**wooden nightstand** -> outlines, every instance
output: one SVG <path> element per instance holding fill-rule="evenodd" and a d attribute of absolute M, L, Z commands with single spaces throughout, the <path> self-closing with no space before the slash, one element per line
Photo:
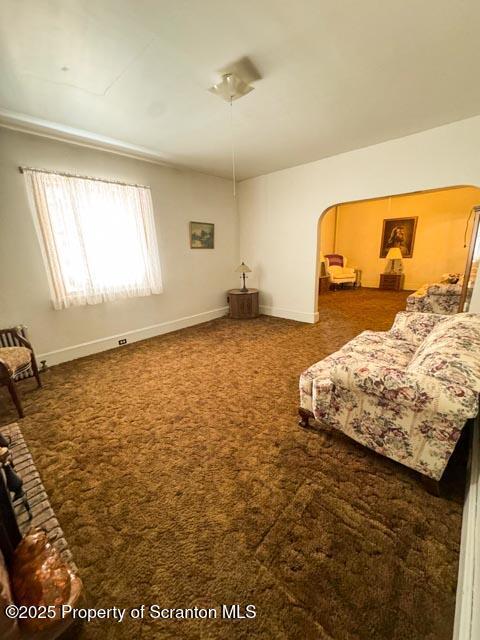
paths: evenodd
<path fill-rule="evenodd" d="M 319 295 L 320 295 L 329 291 L 330 287 L 330 278 L 327 274 L 326 276 L 319 276 L 319 286 L 318 291 Z"/>
<path fill-rule="evenodd" d="M 256 289 L 250 289 L 246 292 L 244 292 L 240 289 L 233 289 L 228 291 L 227 299 L 229 303 L 230 313 L 230 318 L 235 319 L 245 319 L 254 318 L 259 315 L 259 291 Z"/>
<path fill-rule="evenodd" d="M 381 273 L 380 276 L 380 284 L 379 288 L 386 290 L 396 290 L 398 291 L 403 289 L 404 279 L 405 278 L 404 274 L 389 274 Z"/>

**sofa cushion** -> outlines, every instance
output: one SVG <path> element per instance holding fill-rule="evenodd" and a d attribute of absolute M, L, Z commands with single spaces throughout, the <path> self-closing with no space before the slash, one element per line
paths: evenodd
<path fill-rule="evenodd" d="M 335 360 L 344 360 L 347 358 L 353 361 L 358 360 L 368 360 L 393 364 L 399 367 L 406 367 L 409 363 L 416 349 L 416 344 L 410 344 L 404 340 L 400 340 L 390 334 L 390 332 L 376 332 L 368 330 L 360 334 L 341 348 L 335 355 Z"/>
<path fill-rule="evenodd" d="M 0 361 L 6 366 L 12 376 L 19 368 L 31 363 L 31 351 L 25 347 L 0 347 Z"/>
<path fill-rule="evenodd" d="M 418 348 L 408 367 L 408 373 L 429 375 L 448 382 L 452 382 L 463 386 L 476 392 L 480 392 L 480 314 L 462 313 L 448 317 L 434 328 Z"/>
<path fill-rule="evenodd" d="M 393 325 L 389 332 L 390 336 L 398 340 L 406 341 L 413 345 L 420 346 L 425 339 L 438 324 L 448 319 L 450 317 L 442 314 L 404 311 L 397 313 Z M 414 348 L 411 355 L 415 352 Z"/>
<path fill-rule="evenodd" d="M 453 284 L 457 284 L 463 278 L 462 274 L 458 272 L 453 272 L 455 273 L 443 273 L 439 281 L 441 283 Z"/>

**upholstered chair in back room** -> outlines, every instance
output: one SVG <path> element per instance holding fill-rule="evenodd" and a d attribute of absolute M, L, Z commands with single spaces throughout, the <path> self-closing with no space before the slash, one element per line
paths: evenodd
<path fill-rule="evenodd" d="M 355 284 L 356 278 L 355 269 L 347 267 L 347 258 L 340 254 L 327 254 L 325 256 L 328 274 L 329 274 L 331 283 L 337 287 L 346 284 Z"/>

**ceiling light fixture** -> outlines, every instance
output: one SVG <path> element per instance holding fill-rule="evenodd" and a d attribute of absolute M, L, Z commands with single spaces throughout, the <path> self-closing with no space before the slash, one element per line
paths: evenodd
<path fill-rule="evenodd" d="M 253 90 L 253 87 L 247 84 L 239 77 L 232 73 L 223 74 L 222 80 L 218 83 L 212 86 L 209 90 L 212 93 L 221 97 L 226 101 L 230 103 L 235 100 L 246 95 Z"/>
<path fill-rule="evenodd" d="M 248 83 L 260 79 L 260 75 L 249 59 L 245 57 L 228 66 L 220 71 L 221 79 L 218 83 L 209 88 L 210 92 L 220 97 L 230 104 L 231 151 L 232 165 L 233 196 L 236 197 L 236 164 L 233 113 L 233 102 L 251 92 L 254 88 Z"/>

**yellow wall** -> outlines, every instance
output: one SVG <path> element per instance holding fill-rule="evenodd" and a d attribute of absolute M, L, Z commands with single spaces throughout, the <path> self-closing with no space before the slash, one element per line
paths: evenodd
<path fill-rule="evenodd" d="M 320 241 L 318 244 L 320 251 L 324 254 L 333 253 L 335 248 L 335 230 L 337 218 L 337 207 L 333 207 L 328 210 L 322 220 L 322 222 L 319 226 L 320 235 L 319 236 Z"/>
<path fill-rule="evenodd" d="M 320 224 L 320 246 L 325 254 L 334 251 L 347 257 L 349 266 L 362 268 L 362 285 L 369 287 L 378 287 L 380 274 L 385 270 L 386 260 L 379 258 L 383 219 L 418 216 L 415 241 L 412 258 L 404 258 L 403 263 L 405 278 L 405 289 L 416 289 L 426 283 L 437 281 L 442 274 L 448 272 L 463 272 L 468 251 L 464 246 L 464 235 L 466 222 L 471 209 L 476 204 L 480 204 L 480 189 L 466 187 L 359 202 L 337 206 L 337 230 L 335 247 L 332 243 L 335 216 L 333 208 L 326 213 Z"/>

